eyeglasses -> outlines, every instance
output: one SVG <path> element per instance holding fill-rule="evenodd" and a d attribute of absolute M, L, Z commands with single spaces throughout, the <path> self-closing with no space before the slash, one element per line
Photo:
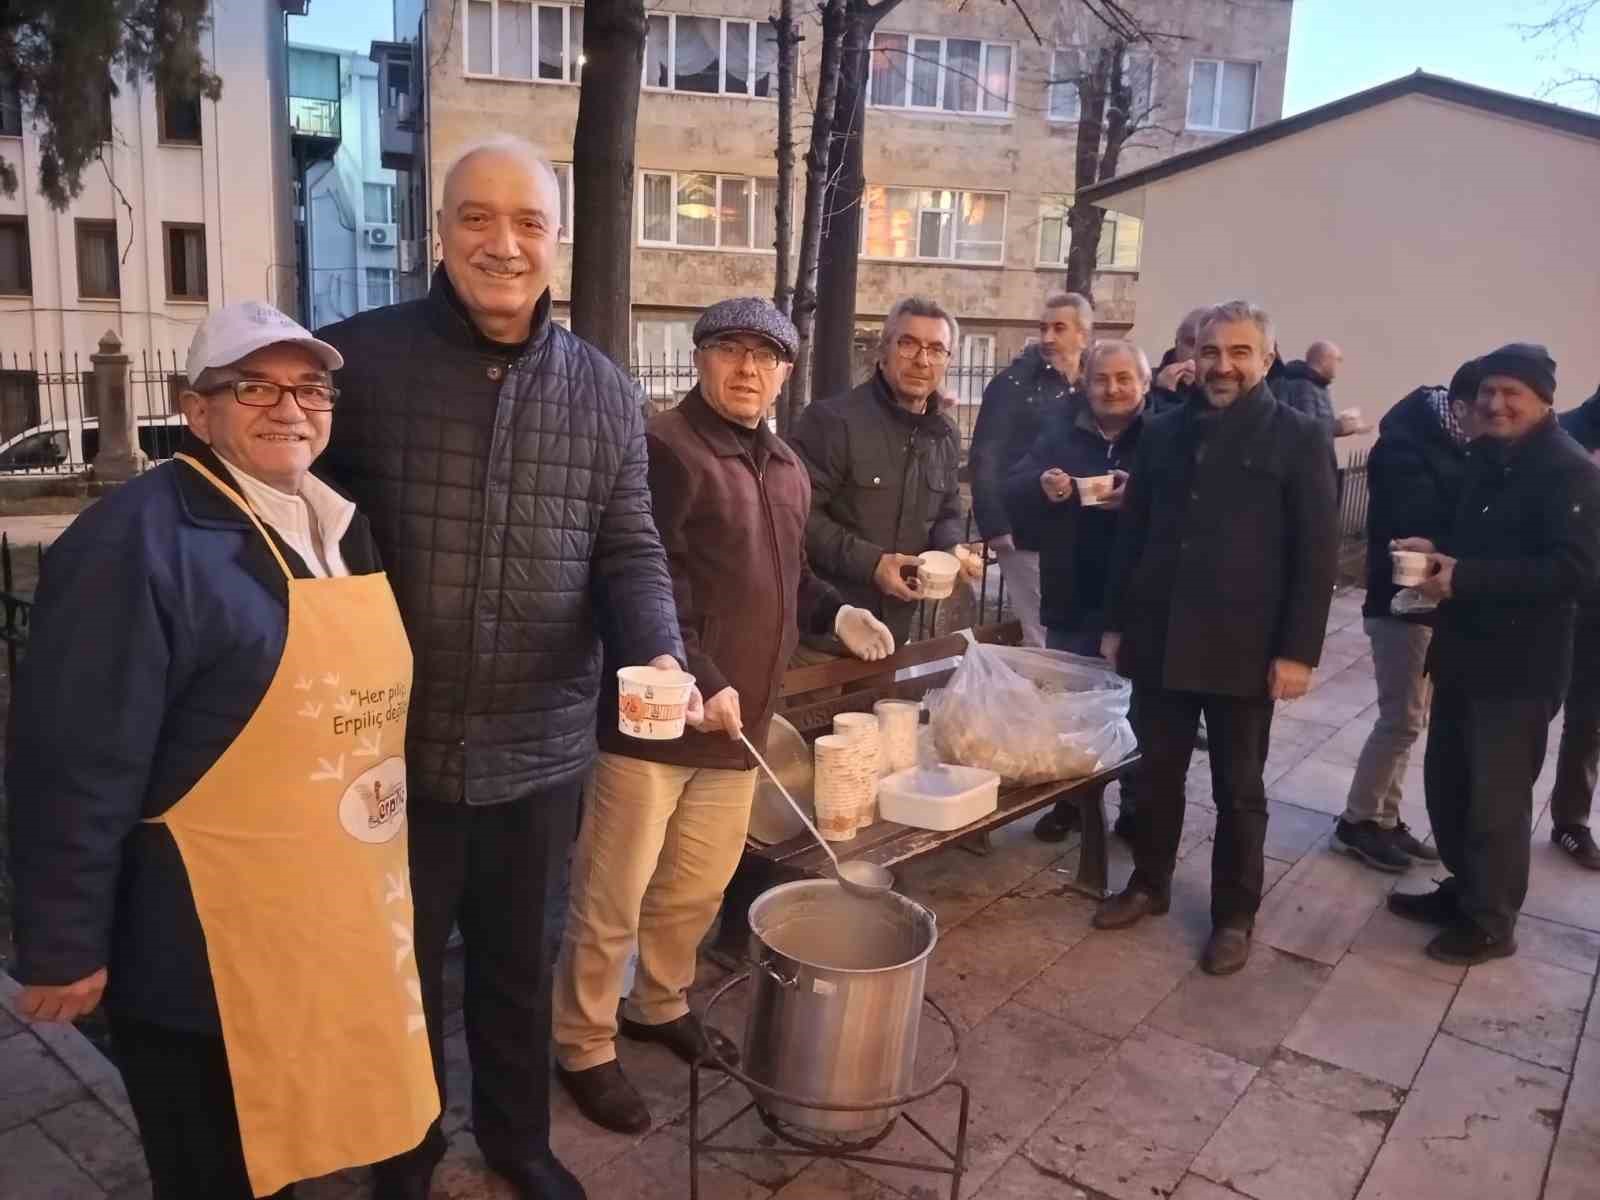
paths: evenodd
<path fill-rule="evenodd" d="M 256 408 L 274 408 L 280 403 L 282 395 L 287 393 L 304 412 L 323 412 L 332 410 L 340 392 L 338 388 L 323 384 L 305 384 L 286 386 L 263 380 L 245 379 L 222 384 L 208 390 L 208 394 L 231 390 L 238 404 Z"/>
<path fill-rule="evenodd" d="M 951 350 L 940 343 L 924 343 L 910 336 L 901 336 L 896 341 L 895 348 L 899 356 L 909 361 L 914 361 L 925 353 L 930 365 L 938 365 L 947 362 L 951 356 Z"/>
<path fill-rule="evenodd" d="M 775 370 L 783 359 L 777 349 L 766 345 L 754 347 L 731 341 L 719 340 L 707 343 L 703 348 L 730 365 L 741 365 L 747 354 L 758 369 L 768 371 Z"/>

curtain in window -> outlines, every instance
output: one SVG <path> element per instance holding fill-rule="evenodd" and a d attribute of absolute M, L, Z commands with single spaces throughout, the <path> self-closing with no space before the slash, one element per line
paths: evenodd
<path fill-rule="evenodd" d="M 947 39 L 946 45 L 944 99 L 943 107 L 950 111 L 973 112 L 978 110 L 980 66 L 982 42 L 960 39 Z"/>
<path fill-rule="evenodd" d="M 493 68 L 493 6 L 486 0 L 468 0 L 467 27 L 467 40 L 468 72 L 475 74 L 491 75 Z M 291 84 L 291 94 L 296 94 Z"/>
<path fill-rule="evenodd" d="M 538 9 L 538 56 L 539 60 L 538 71 L 539 79 L 562 80 L 565 73 L 565 45 L 564 8 L 555 6 L 541 5 Z"/>
<path fill-rule="evenodd" d="M 1058 49 L 1053 52 L 1049 90 L 1049 117 L 1060 120 L 1077 121 L 1081 114 L 1081 97 L 1077 80 L 1081 72 L 1081 53 L 1074 49 Z"/>
<path fill-rule="evenodd" d="M 96 297 L 114 297 L 120 295 L 116 235 L 113 225 L 79 226 L 77 244 L 80 295 Z"/>
<path fill-rule="evenodd" d="M 0 292 L 12 294 L 27 294 L 31 292 L 31 268 L 26 225 L 19 222 L 8 222 L 0 225 Z"/>
<path fill-rule="evenodd" d="M 917 193 L 911 189 L 887 188 L 869 185 L 865 195 L 864 252 L 869 257 L 903 259 L 915 257 L 917 210 Z"/>
<path fill-rule="evenodd" d="M 758 27 L 755 65 L 752 94 L 758 97 L 777 97 L 778 45 L 776 30 L 768 23 L 760 23 Z"/>
<path fill-rule="evenodd" d="M 725 92 L 733 94 L 748 95 L 750 86 L 750 23 L 742 21 L 729 21 L 726 26 Z"/>
<path fill-rule="evenodd" d="M 502 0 L 498 7 L 499 61 L 497 74 L 501 77 L 526 80 L 533 78 L 533 28 L 534 12 L 532 4 Z"/>
<path fill-rule="evenodd" d="M 676 20 L 674 86 L 677 90 L 713 94 L 720 92 L 720 20 L 712 18 L 677 16 Z"/>
<path fill-rule="evenodd" d="M 1192 65 L 1187 124 L 1192 127 L 1208 128 L 1212 127 L 1217 84 L 1218 63 L 1212 62 L 1196 61 Z"/>
<path fill-rule="evenodd" d="M 1007 112 L 1010 106 L 1011 49 L 1007 46 L 991 45 L 986 48 L 984 58 L 985 63 L 981 104 L 984 112 Z"/>
<path fill-rule="evenodd" d="M 751 181 L 744 178 L 722 178 L 720 182 L 721 196 L 720 213 L 722 246 L 745 248 L 750 246 L 751 230 L 750 223 Z"/>
<path fill-rule="evenodd" d="M 939 102 L 939 83 L 941 71 L 941 42 L 937 39 L 914 39 L 912 46 L 909 67 L 911 78 L 911 105 L 926 108 L 938 107 Z"/>
<path fill-rule="evenodd" d="M 1255 69 L 1254 64 L 1226 63 L 1223 69 L 1217 127 L 1228 131 L 1244 131 L 1250 127 L 1252 118 Z"/>
<path fill-rule="evenodd" d="M 580 59 L 583 55 L 583 8 L 574 6 L 567 10 L 569 26 L 569 36 L 567 70 L 567 81 L 572 82 L 579 82 L 581 75 Z"/>
<path fill-rule="evenodd" d="M 650 16 L 648 20 L 645 59 L 645 86 L 664 89 L 672 86 L 670 54 L 670 18 L 666 16 Z"/>
<path fill-rule="evenodd" d="M 711 174 L 687 174 L 679 176 L 676 208 L 677 222 L 676 244 L 687 246 L 709 247 L 716 245 L 716 176 Z"/>
<path fill-rule="evenodd" d="M 643 178 L 642 201 L 643 224 L 642 239 L 646 241 L 666 243 L 672 241 L 672 220 L 673 188 L 672 177 L 667 174 L 646 173 Z"/>
<path fill-rule="evenodd" d="M 176 297 L 203 298 L 207 295 L 204 235 L 202 230 L 182 229 L 169 229 L 169 244 L 170 294 Z"/>
<path fill-rule="evenodd" d="M 908 40 L 904 34 L 879 34 L 874 37 L 871 60 L 870 100 L 872 104 L 880 106 L 904 106 L 906 97 L 907 63 L 906 53 Z"/>
<path fill-rule="evenodd" d="M 754 248 L 764 250 L 773 248 L 776 240 L 776 207 L 779 194 L 777 179 L 758 179 L 756 183 L 754 220 L 752 244 Z"/>

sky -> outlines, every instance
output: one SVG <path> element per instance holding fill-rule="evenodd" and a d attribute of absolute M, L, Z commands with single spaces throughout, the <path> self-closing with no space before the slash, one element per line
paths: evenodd
<path fill-rule="evenodd" d="M 299 44 L 367 52 L 373 40 L 389 40 L 392 36 L 392 0 L 310 0 L 307 15 L 300 17 L 290 16 L 288 24 L 289 40 Z"/>
<path fill-rule="evenodd" d="M 1545 96 L 1546 87 L 1572 68 L 1600 76 L 1600 5 L 1596 6 L 1581 41 L 1562 43 L 1546 39 L 1526 40 L 1516 25 L 1536 22 L 1557 7 L 1557 0 L 1294 0 L 1284 112 L 1285 117 L 1420 69 L 1503 91 L 1595 110 L 1594 90 L 1571 89 Z"/>

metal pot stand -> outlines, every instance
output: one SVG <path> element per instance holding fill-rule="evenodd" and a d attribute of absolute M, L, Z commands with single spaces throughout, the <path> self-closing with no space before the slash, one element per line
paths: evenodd
<path fill-rule="evenodd" d="M 965 1168 L 971 1091 L 962 1080 L 952 1077 L 959 1060 L 960 1034 L 953 1020 L 932 998 L 924 995 L 923 1002 L 947 1029 L 952 1042 L 948 1061 L 931 1082 L 899 1096 L 849 1104 L 831 1103 L 783 1092 L 758 1082 L 724 1060 L 709 1043 L 706 1055 L 691 1066 L 689 1116 L 690 1200 L 699 1200 L 700 1157 L 704 1154 L 753 1155 L 821 1159 L 894 1167 L 914 1172 L 950 1177 L 950 1200 L 958 1200 Z M 759 1097 L 767 1097 L 797 1107 L 829 1112 L 861 1112 L 884 1108 L 903 1108 L 950 1087 L 960 1095 L 955 1147 L 950 1149 L 907 1112 L 900 1112 L 881 1130 L 864 1139 L 819 1141 L 805 1136 L 761 1107 Z M 700 1133 L 699 1109 L 701 1101 L 700 1070 L 715 1070 L 744 1085 L 753 1098 L 710 1132 Z M 943 1158 L 936 1163 L 870 1154 L 902 1119 Z M 714 1140 L 754 1107 L 768 1130 L 789 1146 L 783 1147 L 719 1144 Z M 709 998 L 700 1017 L 709 1025 L 715 1006 L 733 989 L 751 980 L 749 971 L 726 980 Z"/>

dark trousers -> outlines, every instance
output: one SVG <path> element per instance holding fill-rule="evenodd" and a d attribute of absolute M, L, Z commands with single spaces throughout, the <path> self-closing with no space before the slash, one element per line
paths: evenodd
<path fill-rule="evenodd" d="M 1443 864 L 1457 880 L 1461 909 L 1491 937 L 1510 937 L 1528 888 L 1533 788 L 1544 759 L 1554 704 L 1541 699 L 1492 699 L 1476 697 L 1460 689 L 1437 686 L 1433 697 L 1424 767 L 1425 792 L 1430 823 Z"/>
<path fill-rule="evenodd" d="M 108 1012 L 113 1044 L 143 1144 L 155 1200 L 251 1200 L 252 1193 L 246 1172 L 231 1080 L 222 1036 L 172 1030 Z M 276 1200 L 294 1196 L 292 1185 L 272 1194 Z"/>
<path fill-rule="evenodd" d="M 1581 621 L 1575 637 L 1572 677 L 1564 703 L 1564 720 L 1551 799 L 1551 819 L 1555 826 L 1588 826 L 1593 796 L 1600 777 L 1600 632 L 1587 621 Z"/>
<path fill-rule="evenodd" d="M 1138 717 L 1136 729 L 1142 755 L 1138 815 L 1134 836 L 1135 871 L 1129 884 L 1162 896 L 1168 895 L 1184 821 L 1186 777 L 1202 713 L 1206 719 L 1217 825 L 1213 849 L 1211 915 L 1214 926 L 1250 929 L 1261 900 L 1264 870 L 1263 851 L 1268 812 L 1263 778 L 1273 712 L 1271 701 L 1136 686 Z"/>
<path fill-rule="evenodd" d="M 408 811 L 416 952 L 434 1067 L 442 1104 L 447 1103 L 443 1042 L 445 949 L 452 925 L 461 928 L 465 959 L 464 1025 L 473 1078 L 471 1108 L 475 1139 L 490 1164 L 529 1162 L 548 1154 L 551 1014 L 555 942 L 549 936 L 550 919 L 565 902 L 559 889 L 575 832 L 582 784 L 572 784 L 499 805 L 475 806 L 413 802 Z M 417 1149 L 380 1167 L 383 1174 L 429 1175 L 448 1147 L 437 1121 Z"/>

